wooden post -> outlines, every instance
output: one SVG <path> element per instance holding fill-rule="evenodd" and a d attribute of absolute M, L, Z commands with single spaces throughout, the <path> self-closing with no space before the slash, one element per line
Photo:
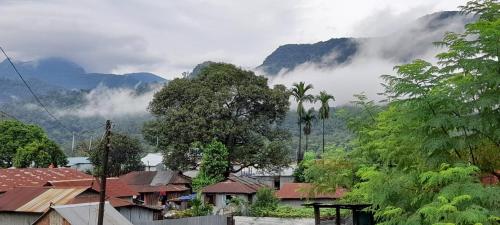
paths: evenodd
<path fill-rule="evenodd" d="M 100 195 L 98 213 L 98 218 L 97 225 L 103 225 L 104 208 L 106 184 L 107 170 L 108 161 L 108 157 L 110 146 L 111 124 L 110 120 L 106 120 L 106 131 L 105 136 L 106 142 L 103 154 L 102 153 L 101 169 L 100 190 Z"/>
<path fill-rule="evenodd" d="M 338 205 L 336 208 L 336 225 L 341 225 L 340 211 L 340 207 Z"/>
<path fill-rule="evenodd" d="M 315 205 L 312 207 L 314 207 L 315 223 L 315 225 L 320 225 L 320 210 L 319 206 Z"/>

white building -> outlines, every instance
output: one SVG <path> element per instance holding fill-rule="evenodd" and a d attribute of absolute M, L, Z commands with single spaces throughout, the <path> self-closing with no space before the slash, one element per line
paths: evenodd
<path fill-rule="evenodd" d="M 146 156 L 141 159 L 142 162 L 145 166 L 145 171 L 155 171 L 162 170 L 164 167 L 162 161 L 163 161 L 163 157 L 162 153 L 148 153 Z"/>

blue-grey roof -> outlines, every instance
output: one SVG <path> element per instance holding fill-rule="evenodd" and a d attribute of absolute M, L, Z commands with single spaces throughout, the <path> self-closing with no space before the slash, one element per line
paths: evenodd
<path fill-rule="evenodd" d="M 68 162 L 67 166 L 72 166 L 80 164 L 91 164 L 91 163 L 88 158 L 89 157 L 69 157 L 67 158 Z"/>

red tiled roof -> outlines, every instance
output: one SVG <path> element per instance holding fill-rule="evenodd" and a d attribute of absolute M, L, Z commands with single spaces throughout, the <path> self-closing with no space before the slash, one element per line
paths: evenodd
<path fill-rule="evenodd" d="M 265 187 L 267 185 L 262 184 L 255 180 L 250 178 L 246 178 L 233 176 L 231 176 L 224 181 L 208 186 L 202 189 L 202 193 L 221 193 L 244 194 L 251 194 L 256 193 L 258 189 Z"/>
<path fill-rule="evenodd" d="M 160 185 L 156 186 L 146 185 L 129 185 L 131 189 L 135 190 L 137 192 L 141 193 L 160 192 L 181 192 L 189 190 L 189 188 L 183 185 L 177 185 L 169 184 L 167 185 Z"/>
<path fill-rule="evenodd" d="M 335 193 L 311 193 L 312 188 L 313 188 L 312 184 L 308 183 L 284 183 L 281 189 L 276 192 L 276 196 L 281 199 L 336 199 L 340 198 L 345 194 L 346 190 L 342 188 L 337 188 Z"/>
<path fill-rule="evenodd" d="M 113 197 L 126 197 L 130 196 L 139 195 L 139 193 L 133 190 L 130 186 L 126 184 L 118 178 L 106 178 L 106 195 Z M 49 181 L 46 186 L 65 187 L 71 187 L 84 186 L 88 187 L 92 186 L 93 190 L 100 191 L 100 184 L 99 180 L 95 179 L 83 179 L 81 180 L 71 180 L 53 181 Z"/>
<path fill-rule="evenodd" d="M 15 187 L 39 187 L 45 185 L 49 181 L 66 180 L 87 179 L 91 179 L 92 176 L 71 168 L 24 168 L 22 169 L 0 169 L 0 192 L 3 192 Z"/>

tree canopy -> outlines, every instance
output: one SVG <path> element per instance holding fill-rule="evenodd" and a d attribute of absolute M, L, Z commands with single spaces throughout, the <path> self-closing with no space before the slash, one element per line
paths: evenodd
<path fill-rule="evenodd" d="M 144 169 L 144 166 L 141 160 L 141 155 L 143 151 L 142 147 L 138 139 L 122 134 L 112 132 L 110 140 L 111 145 L 108 157 L 108 171 L 107 176 L 119 176 L 132 171 L 139 171 Z M 86 151 L 90 160 L 95 167 L 93 172 L 97 175 L 101 174 L 101 170 L 102 154 L 105 146 L 105 142 L 101 140 L 96 147 Z M 88 149 L 82 145 L 79 146 L 86 149 Z"/>
<path fill-rule="evenodd" d="M 500 37 L 500 5 L 494 1 L 472 1 L 463 7 L 464 13 L 477 13 L 480 19 L 466 26 L 464 34 L 448 33 L 440 43 L 448 50 L 437 55 L 438 65 L 421 60 L 395 67 L 396 75 L 383 75 L 388 103 L 386 107 L 378 107 L 361 95 L 355 103 L 365 110 L 349 123 L 357 136 L 353 144 L 353 151 L 346 152 L 341 149 L 331 150 L 309 166 L 304 173 L 306 180 L 315 183 L 318 191 L 331 190 L 337 186 L 344 186 L 353 188 L 344 201 L 374 203 L 372 208 L 379 224 L 497 224 L 500 219 L 500 191 L 498 185 L 483 185 L 480 181 L 481 176 L 498 176 L 494 170 L 500 168 L 500 147 L 499 143 L 500 119 L 500 65 L 499 61 Z"/>
<path fill-rule="evenodd" d="M 211 63 L 202 69 L 196 78 L 177 78 L 165 85 L 154 97 L 148 109 L 157 118 L 144 126 L 144 136 L 152 143 L 156 143 L 157 137 L 159 149 L 164 151 L 164 161 L 167 166 L 174 169 L 194 167 L 199 154 L 198 144 L 206 145 L 216 138 L 228 148 L 228 164 L 226 168 L 226 176 L 231 172 L 235 172 L 249 166 L 260 168 L 273 168 L 287 165 L 289 161 L 289 151 L 288 147 L 289 135 L 286 131 L 279 129 L 277 125 L 284 119 L 289 108 L 289 93 L 283 85 L 277 85 L 272 88 L 268 85 L 267 78 L 255 75 L 253 72 L 240 69 L 233 65 L 221 63 Z"/>
<path fill-rule="evenodd" d="M 31 166 L 40 167 L 48 167 L 51 163 L 55 166 L 64 166 L 67 162 L 66 157 L 64 154 L 56 144 L 48 138 L 42 128 L 36 125 L 25 124 L 19 121 L 13 120 L 4 120 L 0 122 L 0 145 L 0 167 L 7 168 L 12 166 L 21 167 L 27 167 Z"/>

